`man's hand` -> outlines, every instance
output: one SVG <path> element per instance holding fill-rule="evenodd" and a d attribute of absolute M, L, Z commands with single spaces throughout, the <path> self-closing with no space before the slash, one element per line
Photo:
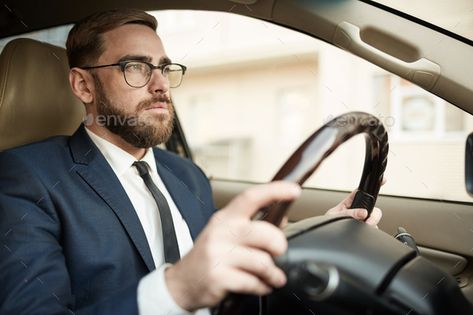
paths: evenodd
<path fill-rule="evenodd" d="M 273 287 L 280 287 L 285 284 L 286 278 L 283 272 L 274 264 L 273 257 L 283 254 L 287 248 L 287 241 L 281 230 L 267 222 L 250 220 L 259 208 L 275 202 L 292 200 L 298 197 L 300 193 L 299 185 L 287 182 L 273 182 L 268 184 L 252 187 L 236 197 L 224 208 L 214 214 L 206 227 L 198 237 L 191 251 L 173 266 L 167 269 L 165 275 L 166 281 L 169 291 L 179 306 L 189 311 L 216 305 L 227 293 L 232 292 L 261 295 L 270 293 Z"/>
<path fill-rule="evenodd" d="M 354 190 L 343 200 L 337 205 L 326 212 L 326 215 L 345 216 L 350 216 L 356 219 L 361 220 L 365 220 L 368 215 L 367 209 L 356 208 L 358 209 L 349 209 L 354 199 L 357 190 Z M 365 222 L 370 225 L 377 226 L 377 225 L 381 219 L 382 215 L 382 211 L 378 208 L 375 207 L 372 212 L 370 216 Z"/>

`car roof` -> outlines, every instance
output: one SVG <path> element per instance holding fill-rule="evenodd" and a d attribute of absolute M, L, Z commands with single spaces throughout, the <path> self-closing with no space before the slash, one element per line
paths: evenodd
<path fill-rule="evenodd" d="M 79 1 L 47 0 L 39 1 L 17 0 L 6 0 L 0 8 L 0 38 L 2 38 L 51 27 L 73 23 L 88 15 L 96 12 L 114 8 L 127 8 L 131 7 L 144 10 L 189 9 L 209 10 L 231 12 L 263 18 L 270 16 L 272 6 L 275 1 L 271 0 L 212 1 L 186 0 L 142 0 L 134 1 L 132 5 L 128 0 L 115 0 L 95 1 L 91 0 Z M 244 4 L 253 4 L 250 10 Z"/>

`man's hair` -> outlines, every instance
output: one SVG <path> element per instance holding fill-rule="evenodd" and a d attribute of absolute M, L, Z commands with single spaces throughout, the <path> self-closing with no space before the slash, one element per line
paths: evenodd
<path fill-rule="evenodd" d="M 141 10 L 131 9 L 116 9 L 93 14 L 76 23 L 69 33 L 66 44 L 67 55 L 70 68 L 84 66 L 93 66 L 105 49 L 103 46 L 103 33 L 110 31 L 126 24 L 139 24 L 147 26 L 156 31 L 157 27 L 157 21 L 155 17 Z"/>

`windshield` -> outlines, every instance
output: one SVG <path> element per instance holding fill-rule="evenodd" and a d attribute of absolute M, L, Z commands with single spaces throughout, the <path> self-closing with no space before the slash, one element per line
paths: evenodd
<path fill-rule="evenodd" d="M 470 40 L 473 40 L 473 1 L 469 0 L 434 0 L 436 1 L 428 0 L 376 0 L 378 1 L 373 1 L 384 5 L 405 13 L 440 27 Z"/>

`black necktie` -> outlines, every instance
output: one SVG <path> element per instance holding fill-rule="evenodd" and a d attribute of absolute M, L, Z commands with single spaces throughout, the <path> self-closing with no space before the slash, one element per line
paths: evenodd
<path fill-rule="evenodd" d="M 146 162 L 138 161 L 133 163 L 133 164 L 137 169 L 139 173 L 155 200 L 158 207 L 160 216 L 163 236 L 164 251 L 165 263 L 174 263 L 178 261 L 180 257 L 178 245 L 170 208 L 164 196 L 154 183 L 148 171 L 148 166 Z"/>

